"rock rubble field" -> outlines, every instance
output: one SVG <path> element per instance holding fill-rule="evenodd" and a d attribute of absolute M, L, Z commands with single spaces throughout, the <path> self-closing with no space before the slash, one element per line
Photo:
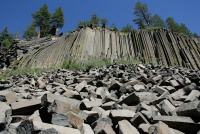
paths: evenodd
<path fill-rule="evenodd" d="M 58 69 L 57 71 L 47 72 L 37 75 L 32 75 L 14 76 L 4 80 L 0 80 L 0 133 L 5 134 L 185 134 L 193 134 L 200 133 L 200 71 L 183 68 L 137 64 L 131 65 L 112 65 L 100 68 L 93 68 L 82 71 L 71 71 L 63 69 Z"/>

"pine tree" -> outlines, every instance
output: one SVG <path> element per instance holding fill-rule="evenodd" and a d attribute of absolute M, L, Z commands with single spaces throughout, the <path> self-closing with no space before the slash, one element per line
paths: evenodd
<path fill-rule="evenodd" d="M 155 14 L 151 19 L 152 26 L 158 28 L 166 28 L 166 27 L 165 23 L 159 15 Z"/>
<path fill-rule="evenodd" d="M 200 35 L 199 37 L 197 33 L 193 33 L 193 36 L 196 38 L 200 38 Z"/>
<path fill-rule="evenodd" d="M 48 36 L 49 34 L 50 23 L 50 19 L 51 15 L 48 10 L 48 6 L 45 4 L 39 9 L 40 10 L 32 14 L 33 19 L 36 20 L 36 26 L 38 26 L 40 30 L 40 36 L 43 37 Z"/>
<path fill-rule="evenodd" d="M 181 23 L 179 27 L 179 31 L 177 32 L 185 34 L 186 35 L 192 35 L 190 31 L 186 26 L 185 24 Z"/>
<path fill-rule="evenodd" d="M 174 19 L 170 17 L 171 18 L 167 18 L 167 20 L 166 20 L 168 28 L 172 30 L 173 32 L 182 33 L 186 35 L 191 36 L 192 34 L 188 28 L 187 28 L 185 24 L 181 23 L 180 25 L 174 21 Z"/>
<path fill-rule="evenodd" d="M 112 30 L 116 32 L 117 30 L 118 32 L 118 29 L 116 25 L 115 24 L 114 22 L 111 27 Z"/>
<path fill-rule="evenodd" d="M 141 2 L 137 2 L 135 5 L 133 14 L 137 17 L 137 19 L 136 17 L 133 21 L 137 24 L 139 28 L 143 28 L 146 27 L 151 26 L 151 15 L 149 11 L 148 12 L 148 8 L 146 4 L 142 4 Z"/>
<path fill-rule="evenodd" d="M 78 28 L 90 27 L 88 26 L 90 26 L 90 22 L 86 20 L 84 21 L 79 21 L 78 24 Z"/>
<path fill-rule="evenodd" d="M 121 32 L 126 33 L 128 33 L 132 31 L 132 26 L 129 24 L 126 25 L 126 26 L 122 28 Z"/>
<path fill-rule="evenodd" d="M 57 29 L 56 31 L 57 28 L 62 28 L 64 25 L 64 14 L 61 7 L 59 7 L 59 8 L 55 10 L 55 11 L 51 16 L 51 30 L 53 35 L 57 35 L 56 34 Z"/>
<path fill-rule="evenodd" d="M 105 28 L 108 22 L 109 21 L 105 18 L 102 18 L 101 21 L 102 27 L 104 27 Z"/>
<path fill-rule="evenodd" d="M 167 25 L 167 28 L 172 30 L 174 32 L 179 32 L 179 24 L 175 22 L 173 18 L 169 17 L 169 19 L 168 17 L 166 21 Z"/>
<path fill-rule="evenodd" d="M 4 30 L 0 33 L 0 48 L 8 48 L 13 44 L 14 38 L 12 34 L 9 34 L 7 25 Z"/>
<path fill-rule="evenodd" d="M 100 20 L 95 13 L 94 14 L 93 13 L 91 17 L 90 24 L 94 27 L 98 27 L 99 26 L 99 22 Z"/>
<path fill-rule="evenodd" d="M 33 37 L 36 37 L 37 36 L 36 27 L 36 23 L 37 22 L 33 21 L 31 23 L 24 32 L 24 33 L 23 37 L 27 40 L 29 40 Z"/>

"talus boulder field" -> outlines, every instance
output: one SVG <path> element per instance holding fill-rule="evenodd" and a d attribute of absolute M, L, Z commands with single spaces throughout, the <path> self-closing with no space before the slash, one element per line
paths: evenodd
<path fill-rule="evenodd" d="M 186 68 L 169 67 L 150 65 L 137 64 L 127 65 L 116 65 L 112 64 L 101 68 L 98 67 L 80 71 L 72 71 L 63 69 L 59 69 L 55 71 L 44 72 L 41 74 L 12 76 L 14 77 L 0 80 L 1 89 L 0 90 L 0 133 L 23 134 L 44 134 L 48 133 L 61 134 L 146 134 L 193 134 L 200 133 L 200 82 L 199 71 Z M 84 79 L 91 78 L 91 81 L 76 81 L 80 77 Z M 194 72 L 199 77 L 193 79 Z M 123 75 L 118 76 L 115 72 L 119 72 Z M 188 81 L 186 82 L 180 81 L 180 78 Z M 12 83 L 10 87 L 3 86 Z"/>

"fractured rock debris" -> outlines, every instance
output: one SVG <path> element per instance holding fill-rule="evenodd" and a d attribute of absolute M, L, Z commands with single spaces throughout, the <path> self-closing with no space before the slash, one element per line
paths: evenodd
<path fill-rule="evenodd" d="M 17 134 L 21 133 L 38 134 L 50 133 L 61 134 L 131 134 L 179 134 L 192 134 L 200 132 L 200 79 L 198 70 L 192 70 L 184 68 L 169 67 L 149 65 L 135 64 L 131 65 L 112 65 L 99 68 L 98 67 L 80 71 L 71 71 L 63 69 L 58 69 L 57 71 L 47 72 L 37 75 L 26 75 L 14 76 L 4 80 L 0 80 L 0 133 L 6 133 Z M 197 77 L 193 78 L 194 73 Z M 5 86 L 12 84 L 11 86 Z"/>

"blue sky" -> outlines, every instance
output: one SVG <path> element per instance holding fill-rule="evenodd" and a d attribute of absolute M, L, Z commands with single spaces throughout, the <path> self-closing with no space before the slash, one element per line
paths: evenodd
<path fill-rule="evenodd" d="M 109 22 L 107 27 L 110 27 L 112 23 L 115 23 L 119 29 L 120 29 L 128 23 L 132 25 L 136 30 L 137 27 L 132 21 L 134 17 L 132 13 L 133 13 L 133 9 L 135 4 L 137 0 L 0 0 L 0 31 L 2 31 L 7 24 L 9 32 L 13 34 L 18 30 L 22 36 L 24 31 L 32 20 L 31 13 L 38 11 L 40 7 L 47 3 L 49 10 L 52 14 L 58 6 L 62 6 L 65 16 L 65 24 L 63 28 L 58 30 L 61 32 L 66 33 L 70 30 L 74 30 L 77 26 L 77 22 L 80 20 L 90 20 L 91 14 L 96 13 L 99 18 L 107 18 Z M 177 23 L 184 23 L 192 32 L 196 32 L 200 36 L 200 0 L 138 0 L 144 3 L 148 5 L 149 11 L 153 14 L 157 14 L 161 16 L 165 21 L 167 17 L 173 17 Z"/>

